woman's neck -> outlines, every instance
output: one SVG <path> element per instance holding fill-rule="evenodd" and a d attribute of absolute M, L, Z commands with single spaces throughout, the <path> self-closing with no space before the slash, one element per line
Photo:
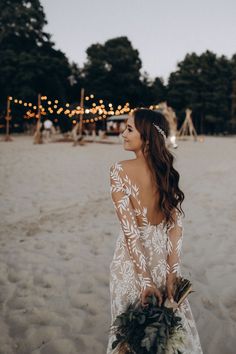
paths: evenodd
<path fill-rule="evenodd" d="M 142 150 L 138 150 L 140 151 L 135 151 L 136 158 L 137 160 L 145 162 L 146 160 L 143 154 Z"/>
<path fill-rule="evenodd" d="M 138 151 L 134 151 L 135 155 L 136 155 L 136 159 L 141 163 L 141 162 L 145 164 L 146 165 L 148 165 L 147 161 L 147 157 L 144 155 L 142 150 L 141 149 Z"/>
<path fill-rule="evenodd" d="M 156 184 L 156 179 L 155 172 L 151 167 L 148 162 L 147 158 L 144 155 L 142 151 L 143 150 L 139 150 L 137 153 L 135 150 L 136 159 L 141 165 L 145 166 L 146 172 L 147 170 L 150 174 L 154 184 L 155 182 Z"/>

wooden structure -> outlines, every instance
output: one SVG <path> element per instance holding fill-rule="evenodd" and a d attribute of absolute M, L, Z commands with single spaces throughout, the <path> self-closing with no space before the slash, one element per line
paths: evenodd
<path fill-rule="evenodd" d="M 38 108 L 37 119 L 36 130 L 34 136 L 34 144 L 41 144 L 43 143 L 43 139 L 41 129 L 41 107 L 42 109 L 41 102 L 41 94 L 38 94 Z"/>
<path fill-rule="evenodd" d="M 10 111 L 11 113 L 10 108 L 10 104 L 12 97 L 8 96 L 7 99 L 7 105 L 6 118 L 5 116 L 6 122 L 6 134 L 4 140 L 4 141 L 8 142 L 13 140 L 12 139 L 10 136 L 10 122 L 11 118 Z"/>
<path fill-rule="evenodd" d="M 169 131 L 168 146 L 172 146 L 173 148 L 177 148 L 178 146 L 176 142 L 177 130 L 177 119 L 175 111 L 171 108 L 173 107 L 169 107 L 166 102 L 161 102 L 159 105 L 158 103 L 159 109 L 165 117 L 169 124 Z"/>
<path fill-rule="evenodd" d="M 80 118 L 79 122 L 77 122 L 75 126 L 72 130 L 72 134 L 73 140 L 74 141 L 73 146 L 79 145 L 83 145 L 84 144 L 83 139 L 83 125 L 84 107 L 84 88 L 81 89 L 80 107 Z M 79 131 L 79 135 L 78 133 Z"/>
<path fill-rule="evenodd" d="M 185 112 L 186 112 L 186 117 L 179 131 L 178 136 L 179 138 L 183 138 L 189 135 L 194 138 L 195 141 L 197 141 L 197 133 L 193 124 L 191 116 L 192 110 L 191 110 L 187 108 Z"/>
<path fill-rule="evenodd" d="M 168 122 L 170 127 L 171 135 L 177 135 L 177 118 L 175 112 L 171 107 L 167 106 L 167 104 L 166 102 L 162 102 L 157 106 L 159 106 L 161 111 L 165 117 Z"/>

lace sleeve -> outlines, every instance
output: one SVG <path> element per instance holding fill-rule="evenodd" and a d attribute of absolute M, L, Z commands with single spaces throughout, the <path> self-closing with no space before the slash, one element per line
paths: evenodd
<path fill-rule="evenodd" d="M 140 282 L 140 287 L 143 289 L 152 285 L 151 277 L 147 265 L 143 247 L 140 241 L 140 234 L 136 220 L 136 216 L 132 205 L 129 196 L 126 192 L 125 184 L 121 176 L 122 166 L 118 163 L 115 164 L 110 167 L 110 180 L 111 194 L 114 206 L 122 228 L 125 238 L 129 254 L 134 266 Z"/>
<path fill-rule="evenodd" d="M 183 228 L 182 223 L 181 214 L 176 210 L 173 216 L 174 220 L 174 221 L 168 230 L 167 247 L 167 283 L 172 283 L 172 285 L 176 277 L 181 275 L 180 268 L 181 255 L 183 236 Z"/>

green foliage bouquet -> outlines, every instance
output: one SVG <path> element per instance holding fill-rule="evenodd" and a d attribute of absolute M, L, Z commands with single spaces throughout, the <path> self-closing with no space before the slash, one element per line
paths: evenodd
<path fill-rule="evenodd" d="M 181 322 L 181 318 L 176 314 L 176 310 L 192 290 L 191 284 L 187 279 L 177 278 L 175 285 L 174 298 L 174 302 L 172 305 L 165 295 L 163 304 L 159 307 L 155 296 L 151 296 L 147 299 L 148 305 L 147 307 L 143 307 L 138 299 L 135 303 L 129 305 L 126 311 L 118 316 L 111 327 L 116 337 L 112 344 L 112 349 L 118 348 L 119 353 L 126 354 L 165 354 L 169 353 L 174 354 L 180 354 L 185 340 L 185 331 Z"/>

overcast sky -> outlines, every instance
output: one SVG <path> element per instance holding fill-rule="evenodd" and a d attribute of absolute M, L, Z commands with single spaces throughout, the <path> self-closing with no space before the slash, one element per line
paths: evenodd
<path fill-rule="evenodd" d="M 138 49 L 143 65 L 142 70 L 148 72 L 152 78 L 159 75 L 166 80 L 171 71 L 175 71 L 177 62 L 182 60 L 186 54 L 194 51 L 199 54 L 208 49 L 220 55 L 224 54 L 230 58 L 236 51 L 236 0 L 114 0 L 41 0 L 48 20 L 47 31 L 52 34 L 52 38 L 58 48 L 64 52 L 70 60 L 75 62 L 82 66 L 86 58 L 86 50 L 92 43 L 103 43 L 107 40 L 119 36 L 127 36 L 131 41 L 134 48 Z"/>

